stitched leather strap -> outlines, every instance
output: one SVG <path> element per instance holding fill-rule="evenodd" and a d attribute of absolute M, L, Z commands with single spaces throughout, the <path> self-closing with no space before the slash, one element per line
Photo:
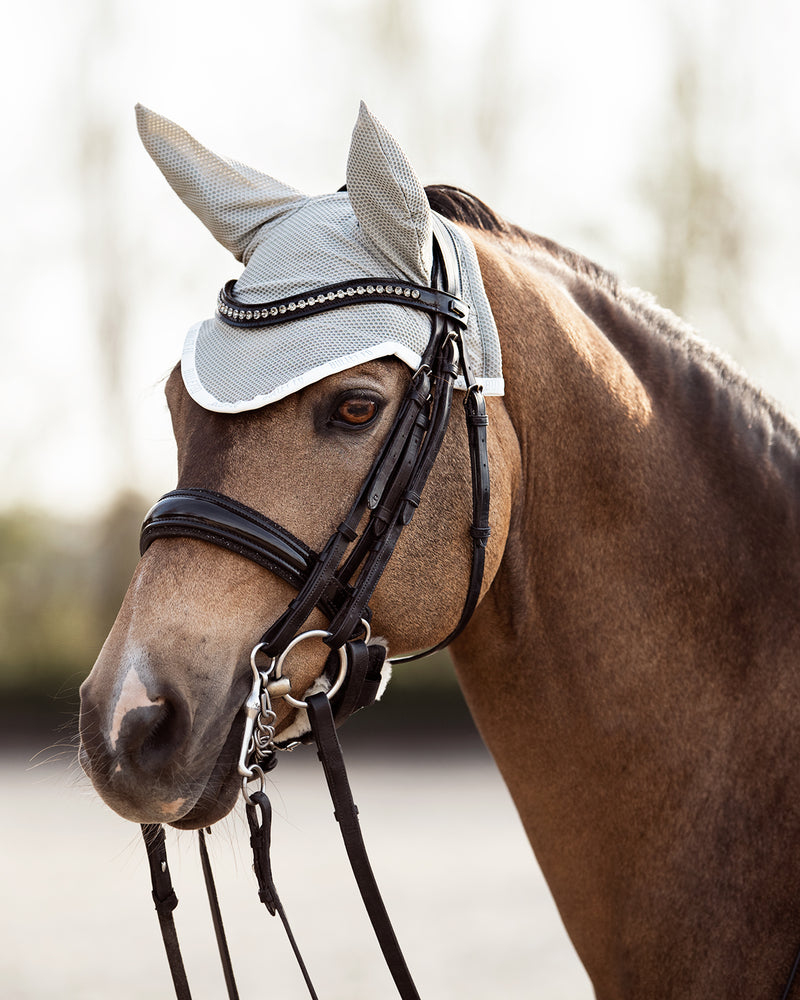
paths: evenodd
<path fill-rule="evenodd" d="M 173 888 L 167 860 L 164 829 L 160 824 L 142 824 L 141 829 L 146 848 L 152 884 L 152 895 L 157 913 L 163 941 L 177 1000 L 192 1000 L 172 913 L 179 903 Z"/>
<path fill-rule="evenodd" d="M 178 903 L 171 880 L 167 859 L 164 828 L 158 824 L 142 824 L 141 828 L 146 847 L 156 908 L 166 955 L 173 981 L 177 1000 L 192 1000 L 172 913 Z M 318 999 L 273 881 L 270 860 L 271 805 L 264 792 L 255 792 L 246 810 L 251 833 L 251 844 L 260 898 L 272 915 L 279 915 L 312 1000 Z M 204 833 L 201 829 L 198 833 L 201 864 L 229 1000 L 240 1000 L 224 928 Z"/>
<path fill-rule="evenodd" d="M 307 699 L 309 718 L 333 804 L 335 818 L 339 824 L 346 851 L 367 912 L 386 962 L 402 1000 L 419 1000 L 419 996 L 399 945 L 377 885 L 366 850 L 360 828 L 357 808 L 354 802 L 333 720 L 329 701 L 324 694 L 315 694 Z"/>
<path fill-rule="evenodd" d="M 489 518 L 490 508 L 490 484 L 487 437 L 488 417 L 485 411 L 485 403 L 482 393 L 477 387 L 474 392 L 469 392 L 464 402 L 469 436 L 473 502 L 473 519 L 470 529 L 473 549 L 469 583 L 460 618 L 457 624 L 450 634 L 433 647 L 419 653 L 393 658 L 393 662 L 400 663 L 413 661 L 445 648 L 462 632 L 469 622 L 480 598 L 484 573 L 486 548 L 490 534 Z"/>
<path fill-rule="evenodd" d="M 407 443 L 408 435 L 430 393 L 430 381 L 426 372 L 422 370 L 413 378 L 402 405 L 395 426 L 381 450 L 347 517 L 325 546 L 303 587 L 284 612 L 267 630 L 260 640 L 269 655 L 279 655 L 286 647 L 318 602 L 318 595 L 335 581 L 342 581 L 336 611 L 347 605 L 353 606 L 353 591 L 346 590 L 345 586 L 369 550 L 372 534 L 369 526 L 357 543 L 341 570 L 340 564 L 348 545 L 357 538 L 357 528 L 367 508 L 376 508 L 385 495 L 386 481 L 394 472 L 403 455 L 403 448 Z M 359 606 L 360 614 L 354 618 L 354 628 L 363 618 L 369 622 L 371 615 L 366 598 Z M 342 642 L 351 637 L 351 629 Z"/>
<path fill-rule="evenodd" d="M 246 808 L 246 812 L 251 834 L 250 842 L 253 853 L 254 869 L 259 889 L 259 897 L 271 915 L 279 914 L 283 926 L 312 1000 L 318 1000 L 314 987 L 291 928 L 273 880 L 270 857 L 271 835 L 271 803 L 263 791 L 258 791 L 251 796 Z"/>
<path fill-rule="evenodd" d="M 230 1000 L 239 1000 L 239 996 L 226 937 L 214 879 L 207 848 L 204 832 L 201 828 L 198 832 L 198 838 L 201 863 L 207 895 L 211 911 L 213 925 L 228 995 Z"/>

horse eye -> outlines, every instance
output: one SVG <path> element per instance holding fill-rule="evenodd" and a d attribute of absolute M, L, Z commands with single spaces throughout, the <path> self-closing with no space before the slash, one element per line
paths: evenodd
<path fill-rule="evenodd" d="M 334 421 L 352 426 L 362 426 L 371 422 L 378 413 L 378 405 L 375 400 L 361 397 L 345 398 L 339 402 L 334 412 Z"/>

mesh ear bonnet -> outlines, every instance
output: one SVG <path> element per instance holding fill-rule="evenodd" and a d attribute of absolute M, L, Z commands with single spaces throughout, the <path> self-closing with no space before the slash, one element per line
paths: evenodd
<path fill-rule="evenodd" d="M 232 292 L 240 303 L 254 304 L 295 297 L 326 285 L 368 278 L 404 280 L 420 285 L 430 285 L 433 229 L 444 227 L 453 235 L 461 270 L 463 297 L 472 309 L 465 340 L 472 368 L 487 394 L 503 394 L 500 346 L 473 245 L 463 230 L 430 211 L 424 190 L 396 141 L 362 104 L 353 135 L 347 169 L 347 192 L 311 197 L 247 166 L 213 154 L 173 123 L 138 105 L 137 120 L 143 143 L 178 195 L 245 267 Z M 182 356 L 182 373 L 188 392 L 202 407 L 220 412 L 237 412 L 262 407 L 331 374 L 380 357 L 395 356 L 415 370 L 430 336 L 430 318 L 414 308 L 387 303 L 358 304 L 262 328 L 242 329 L 228 324 L 218 315 L 194 325 L 187 335 Z"/>

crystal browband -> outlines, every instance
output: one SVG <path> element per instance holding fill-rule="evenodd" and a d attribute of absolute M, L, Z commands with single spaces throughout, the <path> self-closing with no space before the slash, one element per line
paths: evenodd
<path fill-rule="evenodd" d="M 233 296 L 234 280 L 228 281 L 219 294 L 216 313 L 226 324 L 241 328 L 259 328 L 346 306 L 374 302 L 404 305 L 431 313 L 439 313 L 466 328 L 470 307 L 460 299 L 446 293 L 401 281 L 373 278 L 364 278 L 322 287 L 303 294 L 266 303 L 242 303 Z"/>

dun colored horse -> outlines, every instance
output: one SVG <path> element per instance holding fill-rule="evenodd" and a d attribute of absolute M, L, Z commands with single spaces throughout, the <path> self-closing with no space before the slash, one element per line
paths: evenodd
<path fill-rule="evenodd" d="M 504 222 L 479 200 L 455 188 L 426 188 L 430 208 L 462 229 L 474 245 L 502 347 L 506 394 L 487 398 L 492 501 L 483 596 L 467 628 L 451 647 L 457 674 L 475 721 L 506 782 L 574 945 L 600 998 L 781 997 L 800 939 L 800 434 L 770 401 L 672 315 L 580 256 Z M 264 629 L 295 595 L 288 583 L 234 553 L 192 538 L 157 539 L 141 559 L 116 622 L 82 691 L 82 762 L 104 800 L 125 818 L 193 830 L 214 823 L 232 809 L 241 785 L 235 764 L 251 677 L 248 655 Z M 267 406 L 238 413 L 212 412 L 190 398 L 178 366 L 165 387 L 178 448 L 178 486 L 216 490 L 274 518 L 316 551 L 345 516 L 387 433 L 412 372 L 398 358 L 380 357 L 325 377 Z M 458 622 L 470 569 L 470 473 L 465 429 L 453 419 L 414 519 L 405 531 L 372 599 L 373 627 L 398 655 L 440 642 Z M 287 668 L 294 691 L 304 692 L 323 669 L 327 648 L 309 641 L 294 649 Z M 278 729 L 290 725 L 295 710 L 279 702 Z M 316 611 L 305 628 L 326 626 Z"/>

